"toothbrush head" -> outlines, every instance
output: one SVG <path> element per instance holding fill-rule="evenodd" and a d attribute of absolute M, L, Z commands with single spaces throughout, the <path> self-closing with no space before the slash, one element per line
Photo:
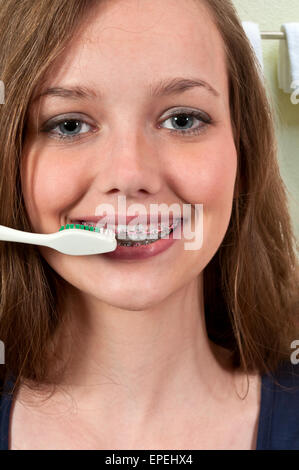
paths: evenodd
<path fill-rule="evenodd" d="M 53 236 L 50 246 L 60 252 L 66 254 L 78 256 L 79 255 L 89 255 L 106 253 L 115 250 L 117 246 L 117 242 L 115 234 L 112 230 L 95 227 L 76 224 L 66 224 L 66 227 L 62 226 L 57 233 L 52 234 Z"/>

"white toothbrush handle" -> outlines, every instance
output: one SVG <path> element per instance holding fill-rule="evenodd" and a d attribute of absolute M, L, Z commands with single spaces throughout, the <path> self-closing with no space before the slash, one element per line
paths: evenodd
<path fill-rule="evenodd" d="M 48 234 L 39 234 L 27 232 L 22 231 L 14 229 L 1 225 L 0 226 L 0 240 L 3 241 L 21 242 L 22 243 L 34 244 L 47 246 L 49 242 Z"/>
<path fill-rule="evenodd" d="M 54 249 L 64 254 L 71 255 L 91 255 L 104 253 L 113 251 L 117 248 L 117 243 L 114 232 L 113 236 L 107 232 L 92 232 L 80 229 L 64 230 L 48 234 L 39 234 L 22 231 L 0 225 L 0 240 L 46 246 Z"/>

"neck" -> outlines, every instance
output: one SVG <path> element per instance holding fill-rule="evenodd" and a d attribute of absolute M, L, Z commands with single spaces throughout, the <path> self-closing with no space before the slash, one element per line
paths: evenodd
<path fill-rule="evenodd" d="M 170 396 L 180 396 L 182 401 L 190 391 L 188 384 L 197 384 L 199 396 L 206 400 L 210 395 L 210 386 L 215 390 L 215 376 L 223 393 L 220 377 L 227 377 L 227 371 L 223 366 L 223 357 L 217 358 L 218 349 L 208 338 L 205 324 L 202 279 L 198 279 L 167 298 L 160 304 L 141 311 L 125 310 L 104 303 L 93 297 L 83 297 L 73 292 L 68 297 L 67 307 L 69 312 L 70 324 L 67 330 L 62 332 L 64 355 L 68 358 L 68 364 L 61 380 L 61 385 L 69 387 L 74 393 L 83 394 L 88 390 L 93 394 L 97 394 L 100 401 L 111 400 L 111 393 L 121 408 L 130 398 L 135 402 L 135 409 L 142 410 L 145 414 L 169 400 Z"/>

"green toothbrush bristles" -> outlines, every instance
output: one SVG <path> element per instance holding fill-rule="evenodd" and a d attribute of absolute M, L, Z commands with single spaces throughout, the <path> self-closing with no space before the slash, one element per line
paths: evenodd
<path fill-rule="evenodd" d="M 59 230 L 60 231 L 64 230 L 65 229 L 73 229 L 73 228 L 85 230 L 97 232 L 100 232 L 100 228 L 99 227 L 95 227 L 86 225 L 75 224 L 77 225 L 71 224 L 66 224 L 66 226 L 62 225 Z"/>

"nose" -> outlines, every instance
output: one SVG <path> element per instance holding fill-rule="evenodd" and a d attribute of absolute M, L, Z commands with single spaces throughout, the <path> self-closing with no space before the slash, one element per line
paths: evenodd
<path fill-rule="evenodd" d="M 161 172 L 162 167 L 157 145 L 154 139 L 137 130 L 133 131 L 132 127 L 114 137 L 109 149 L 104 157 L 104 169 L 101 164 L 100 181 L 101 192 L 110 193 L 119 193 L 133 199 L 139 198 L 147 194 L 155 194 L 160 191 L 163 183 L 163 176 Z"/>

